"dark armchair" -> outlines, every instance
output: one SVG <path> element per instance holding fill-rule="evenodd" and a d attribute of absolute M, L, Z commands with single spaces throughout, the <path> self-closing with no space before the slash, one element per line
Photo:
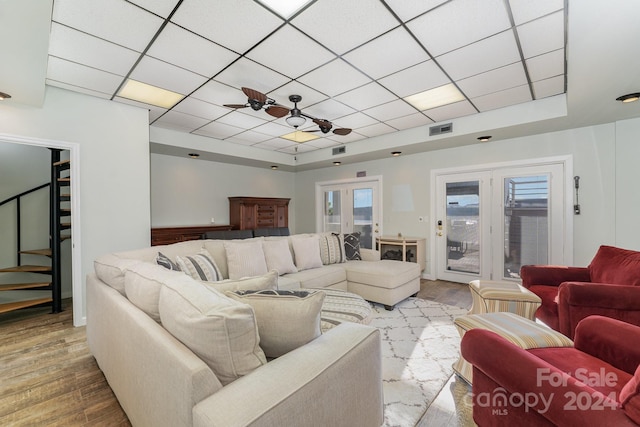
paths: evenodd
<path fill-rule="evenodd" d="M 527 265 L 521 268 L 522 285 L 541 298 L 542 304 L 536 312 L 536 317 L 550 327 L 573 339 L 576 326 L 581 320 L 590 315 L 595 314 L 617 319 L 640 326 L 640 252 L 602 245 L 588 267 L 578 267 Z"/>

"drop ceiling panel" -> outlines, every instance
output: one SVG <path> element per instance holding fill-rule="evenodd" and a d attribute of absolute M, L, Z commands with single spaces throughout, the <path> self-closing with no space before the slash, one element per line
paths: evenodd
<path fill-rule="evenodd" d="M 257 47 L 247 54 L 247 57 L 270 68 L 278 70 L 289 77 L 294 79 L 334 59 L 335 55 L 310 38 L 302 34 L 297 30 L 288 25 L 279 30 L 266 40 L 259 44 Z"/>
<path fill-rule="evenodd" d="M 80 93 L 92 96 L 103 99 L 111 99 L 111 93 L 105 93 L 92 90 L 57 81 L 48 79 L 45 80 L 46 85 L 53 86 Z"/>
<path fill-rule="evenodd" d="M 528 85 L 525 85 L 493 93 L 472 99 L 472 101 L 477 108 L 481 111 L 487 111 L 508 106 L 525 102 L 532 100 L 530 90 Z"/>
<path fill-rule="evenodd" d="M 125 98 L 117 96 L 113 98 L 118 102 L 136 106 L 142 108 L 147 109 L 149 112 L 150 123 L 158 118 L 167 111 L 167 109 L 143 103 Z"/>
<path fill-rule="evenodd" d="M 210 41 L 172 24 L 168 24 L 153 44 L 147 53 L 148 55 L 207 77 L 213 76 L 239 57 L 239 55 Z"/>
<path fill-rule="evenodd" d="M 139 53 L 96 37 L 90 35 L 53 22 L 51 30 L 49 49 L 49 54 L 73 62 L 92 67 L 97 69 L 124 76 L 128 73 L 139 57 Z"/>
<path fill-rule="evenodd" d="M 178 2 L 178 0 L 128 0 L 128 1 L 146 9 L 147 10 L 160 16 L 163 18 L 167 18 Z"/>
<path fill-rule="evenodd" d="M 358 112 L 340 118 L 339 121 L 340 127 L 345 127 L 353 129 L 368 126 L 377 123 L 378 121 L 370 116 L 362 113 Z"/>
<path fill-rule="evenodd" d="M 275 137 L 280 137 L 278 136 L 284 135 L 293 131 L 293 129 L 289 126 L 284 125 L 280 123 L 272 122 L 268 122 L 253 129 L 254 131 Z"/>
<path fill-rule="evenodd" d="M 503 0 L 458 0 L 447 3 L 407 24 L 408 28 L 414 33 L 432 56 L 438 56 L 503 31 L 510 28 L 510 22 Z"/>
<path fill-rule="evenodd" d="M 311 151 L 315 150 L 317 148 L 311 145 L 307 145 L 306 143 L 301 144 L 297 143 L 294 145 L 292 145 L 285 148 L 279 149 L 278 151 L 294 155 L 300 153 Z"/>
<path fill-rule="evenodd" d="M 206 82 L 206 78 L 202 76 L 151 57 L 146 55 L 138 64 L 131 74 L 129 78 L 185 95 L 190 93 Z"/>
<path fill-rule="evenodd" d="M 302 100 L 298 105 L 300 108 L 320 102 L 328 98 L 327 96 L 313 89 L 294 80 L 293 80 L 283 86 L 273 91 L 268 93 L 268 96 L 275 100 L 279 104 L 291 109 L 295 105 L 289 101 L 289 96 L 294 94 L 302 96 Z"/>
<path fill-rule="evenodd" d="M 272 138 L 272 136 L 262 133 L 257 132 L 250 130 L 238 134 L 230 138 L 226 139 L 226 141 L 240 144 L 245 145 L 252 145 L 268 140 Z"/>
<path fill-rule="evenodd" d="M 381 135 L 389 133 L 396 131 L 396 129 L 390 126 L 383 123 L 378 123 L 376 124 L 357 129 L 358 133 L 363 135 L 367 137 L 372 137 Z"/>
<path fill-rule="evenodd" d="M 362 112 L 380 121 L 386 122 L 392 119 L 416 113 L 416 109 L 403 100 L 398 99 L 366 110 Z"/>
<path fill-rule="evenodd" d="M 478 111 L 467 101 L 461 101 L 454 103 L 424 111 L 424 114 L 436 122 L 439 122 L 469 115 L 474 114 Z"/>
<path fill-rule="evenodd" d="M 520 60 L 520 56 L 513 33 L 509 30 L 499 34 L 438 57 L 437 60 L 444 69 L 454 80 L 458 80 L 507 65 L 516 62 Z"/>
<path fill-rule="evenodd" d="M 403 22 L 406 22 L 425 12 L 426 12 L 449 0 L 386 0 L 387 3 L 396 14 L 400 17 Z"/>
<path fill-rule="evenodd" d="M 467 97 L 473 98 L 517 86 L 527 84 L 527 80 L 524 69 L 521 62 L 516 63 L 480 74 L 458 81 L 458 85 Z"/>
<path fill-rule="evenodd" d="M 563 48 L 564 44 L 564 15 L 561 11 L 522 25 L 517 28 L 519 38 L 525 58 L 530 58 L 544 53 Z"/>
<path fill-rule="evenodd" d="M 404 28 L 397 28 L 375 39 L 343 56 L 345 60 L 375 79 L 380 78 L 416 64 L 430 59 L 428 55 L 409 34 Z M 397 46 L 402 46 L 401 50 Z"/>
<path fill-rule="evenodd" d="M 363 85 L 372 81 L 368 77 L 348 64 L 343 59 L 337 59 L 306 74 L 297 80 L 330 96 L 334 96 Z"/>
<path fill-rule="evenodd" d="M 295 146 L 297 143 L 287 140 L 279 138 L 274 138 L 254 145 L 254 147 L 266 149 L 274 149 L 278 150 L 283 148 Z"/>
<path fill-rule="evenodd" d="M 545 79 L 562 74 L 564 74 L 564 49 L 560 49 L 555 51 L 540 55 L 526 60 L 526 62 L 530 77 L 532 81 L 536 81 Z"/>
<path fill-rule="evenodd" d="M 242 58 L 215 77 L 215 80 L 237 88 L 248 87 L 266 93 L 290 81 L 290 79 L 283 75 L 255 62 L 245 58 Z M 224 101 L 225 104 L 234 101 Z M 246 102 L 246 97 L 244 97 L 244 102 Z"/>
<path fill-rule="evenodd" d="M 270 33 L 283 24 L 283 20 L 251 0 L 217 1 L 214 6 L 210 0 L 185 0 L 171 19 L 175 23 L 236 52 L 243 53 L 263 39 Z"/>
<path fill-rule="evenodd" d="M 378 82 L 400 97 L 404 97 L 418 93 L 450 83 L 450 79 L 444 74 L 434 61 L 429 60 L 381 79 Z"/>
<path fill-rule="evenodd" d="M 261 119 L 250 115 L 244 114 L 238 111 L 233 111 L 219 118 L 217 122 L 226 124 L 234 126 L 243 129 L 251 129 L 261 125 L 267 123 L 267 120 Z M 265 113 L 265 117 L 272 117 L 267 115 Z"/>
<path fill-rule="evenodd" d="M 354 113 L 354 109 L 342 103 L 338 102 L 333 99 L 328 99 L 305 109 L 305 112 L 315 117 L 323 119 L 332 120 Z"/>
<path fill-rule="evenodd" d="M 208 124 L 193 132 L 194 133 L 200 135 L 207 136 L 219 139 L 224 139 L 241 133 L 245 130 L 240 128 L 217 122 L 213 122 Z"/>
<path fill-rule="evenodd" d="M 388 119 L 385 123 L 399 130 L 408 129 L 433 123 L 434 122 L 421 113 L 415 113 L 410 115 L 389 120 Z"/>
<path fill-rule="evenodd" d="M 174 126 L 190 132 L 203 126 L 210 122 L 209 120 L 172 110 L 169 111 L 154 122 L 154 125 L 161 126 Z"/>
<path fill-rule="evenodd" d="M 533 83 L 533 88 L 536 99 L 539 99 L 564 93 L 564 86 L 565 82 L 564 75 L 554 77 L 547 79 L 538 81 Z"/>
<path fill-rule="evenodd" d="M 339 142 L 332 140 L 326 137 L 321 137 L 303 144 L 308 145 L 310 145 L 317 148 L 324 148 L 331 147 L 339 145 L 341 145 Z"/>
<path fill-rule="evenodd" d="M 122 1 L 80 0 L 67 0 L 65 1 L 56 1 L 53 10 L 53 21 L 60 23 L 134 50 L 141 52 L 145 49 L 162 24 L 162 19 L 132 4 Z"/>
<path fill-rule="evenodd" d="M 54 57 L 50 57 L 48 63 L 47 78 L 53 81 L 64 83 L 69 85 L 102 93 L 112 95 L 121 83 L 122 77 L 79 64 Z"/>
<path fill-rule="evenodd" d="M 382 86 L 376 83 L 371 83 L 340 95 L 336 96 L 335 99 L 357 110 L 362 110 L 388 102 L 389 102 L 397 98 L 394 95 Z"/>
<path fill-rule="evenodd" d="M 509 0 L 515 24 L 518 25 L 538 18 L 544 15 L 563 9 L 564 5 L 564 0 L 538 0 L 534 1 L 528 0 Z"/>
<path fill-rule="evenodd" d="M 173 110 L 210 120 L 214 120 L 224 115 L 229 113 L 229 109 L 200 100 L 193 97 L 189 97 L 184 99 L 177 105 L 173 109 Z"/>
<path fill-rule="evenodd" d="M 194 92 L 191 97 L 207 102 L 218 105 L 221 105 L 226 103 L 239 104 L 245 103 L 247 100 L 246 96 L 238 89 L 221 83 L 214 80 L 211 80 Z"/>
<path fill-rule="evenodd" d="M 388 12 L 381 2 L 372 2 L 368 0 L 324 0 L 316 2 L 292 20 L 292 24 L 334 52 L 340 55 L 399 25 L 398 21 Z"/>

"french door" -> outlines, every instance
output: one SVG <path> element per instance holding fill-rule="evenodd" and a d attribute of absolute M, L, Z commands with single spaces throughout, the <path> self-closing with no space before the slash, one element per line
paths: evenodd
<path fill-rule="evenodd" d="M 519 280 L 520 266 L 528 264 L 568 264 L 567 237 L 571 216 L 567 214 L 565 198 L 569 196 L 564 164 L 559 163 L 506 168 L 508 167 L 473 172 L 436 174 L 436 278 L 464 283 L 474 279 Z"/>
<path fill-rule="evenodd" d="M 379 183 L 377 178 L 373 180 L 350 181 L 327 183 L 317 183 L 316 188 L 317 210 L 317 230 L 321 232 L 348 233 L 357 232 L 361 233 L 360 241 L 361 249 L 375 249 L 375 240 L 380 234 Z"/>

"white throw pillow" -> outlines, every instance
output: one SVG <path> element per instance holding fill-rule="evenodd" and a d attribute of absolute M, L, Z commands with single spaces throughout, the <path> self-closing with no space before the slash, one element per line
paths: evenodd
<path fill-rule="evenodd" d="M 325 265 L 346 262 L 346 259 L 344 245 L 344 238 L 342 234 L 332 233 L 327 232 L 319 234 L 319 239 L 322 263 Z"/>
<path fill-rule="evenodd" d="M 201 283 L 189 278 L 190 280 L 177 284 L 169 282 L 160 288 L 159 311 L 162 324 L 166 330 L 188 347 L 210 367 L 223 385 L 227 384 L 247 374 L 266 363 L 266 358 L 259 344 L 258 328 L 252 307 L 234 300 Z"/>
<path fill-rule="evenodd" d="M 299 291 L 265 290 L 256 292 L 248 291 L 226 292 L 228 296 L 243 303 L 248 304 L 254 309 L 260 338 L 260 346 L 267 357 L 273 358 L 278 357 L 306 344 L 321 335 L 321 328 L 320 315 L 325 295 L 323 291 Z"/>
<path fill-rule="evenodd" d="M 278 271 L 273 270 L 262 276 L 249 277 L 235 280 L 230 279 L 214 282 L 202 282 L 205 284 L 212 287 L 216 290 L 223 293 L 227 291 L 252 290 L 261 290 L 278 289 Z"/>
<path fill-rule="evenodd" d="M 298 271 L 293 261 L 289 247 L 289 244 L 287 240 L 282 239 L 280 240 L 266 240 L 262 242 L 266 262 L 268 270 L 276 270 L 279 275 L 290 273 L 294 273 Z"/>
<path fill-rule="evenodd" d="M 296 267 L 300 271 L 315 268 L 322 267 L 322 262 L 320 252 L 319 237 L 316 235 L 308 237 L 295 237 L 291 239 L 292 246 L 294 250 Z"/>
<path fill-rule="evenodd" d="M 202 249 L 199 253 L 193 255 L 179 256 L 176 257 L 176 262 L 180 270 L 192 277 L 193 279 L 201 281 L 218 281 L 223 279 L 222 274 L 214 261 L 206 250 Z"/>
<path fill-rule="evenodd" d="M 235 241 L 224 241 L 224 245 L 227 259 L 227 264 L 229 272 L 229 279 L 240 279 L 246 277 L 265 275 L 268 271 L 262 246 L 262 240 L 253 240 L 249 242 Z"/>

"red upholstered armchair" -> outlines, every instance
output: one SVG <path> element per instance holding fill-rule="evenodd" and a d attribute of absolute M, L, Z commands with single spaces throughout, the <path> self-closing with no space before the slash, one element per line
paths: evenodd
<path fill-rule="evenodd" d="M 599 316 L 591 316 L 581 321 L 577 328 L 573 347 L 550 347 L 525 350 L 491 331 L 483 329 L 473 329 L 466 332 L 461 343 L 461 355 L 473 365 L 473 419 L 480 426 L 581 426 L 614 426 L 619 427 L 640 425 L 640 345 L 640 327 L 617 320 Z"/>
<path fill-rule="evenodd" d="M 573 339 L 576 326 L 581 320 L 590 315 L 595 314 L 622 320 L 640 326 L 640 252 L 602 245 L 588 267 L 575 267 L 532 265 L 523 266 L 520 272 L 523 286 L 540 297 L 543 303 L 536 312 L 536 317 L 550 327 Z"/>

